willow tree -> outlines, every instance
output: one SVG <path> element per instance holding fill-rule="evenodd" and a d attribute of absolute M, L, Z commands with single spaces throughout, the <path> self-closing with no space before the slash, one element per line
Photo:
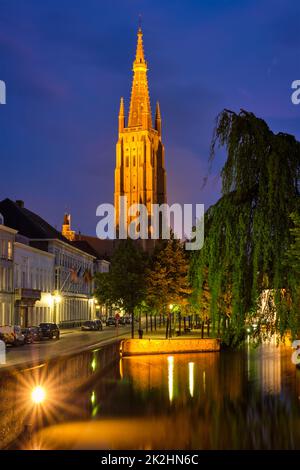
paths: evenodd
<path fill-rule="evenodd" d="M 211 160 L 216 158 L 218 148 L 225 147 L 227 154 L 227 158 L 221 172 L 222 184 L 222 198 L 205 213 L 205 242 L 202 250 L 194 254 L 192 262 L 193 281 L 194 289 L 199 292 L 199 309 L 207 302 L 207 285 L 209 290 L 209 312 L 214 328 L 219 330 L 225 341 L 235 343 L 244 338 L 246 316 L 257 316 L 258 304 L 262 292 L 270 291 L 274 292 L 274 300 L 278 305 L 278 313 L 274 320 L 277 330 L 283 334 L 288 329 L 296 330 L 298 326 L 292 310 L 288 308 L 289 303 L 282 300 L 290 289 L 289 266 L 285 262 L 286 254 L 291 242 L 291 223 L 290 214 L 299 210 L 300 145 L 293 136 L 282 133 L 274 134 L 263 120 L 248 112 L 242 110 L 239 114 L 225 110 L 218 116 L 211 146 Z M 260 315 L 260 325 L 265 323 Z"/>

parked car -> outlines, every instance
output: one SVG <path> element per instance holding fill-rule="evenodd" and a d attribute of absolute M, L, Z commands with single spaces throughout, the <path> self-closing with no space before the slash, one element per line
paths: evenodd
<path fill-rule="evenodd" d="M 118 324 L 119 322 L 119 325 L 126 325 L 126 320 L 125 316 L 121 316 L 123 317 L 120 317 Z"/>
<path fill-rule="evenodd" d="M 8 346 L 8 344 L 16 346 L 25 344 L 25 337 L 22 333 L 21 327 L 19 326 L 13 326 L 8 325 L 4 326 L 0 326 L 0 339 L 5 342 Z"/>
<path fill-rule="evenodd" d="M 39 327 L 33 326 L 31 327 L 23 328 L 22 331 L 23 336 L 24 334 L 25 339 L 25 343 L 30 344 L 31 344 L 36 341 L 40 341 L 41 338 L 39 330 Z"/>
<path fill-rule="evenodd" d="M 58 327 L 57 324 L 53 323 L 41 323 L 39 326 L 39 331 L 40 339 L 49 338 L 47 339 L 52 339 L 54 338 L 58 340 L 60 337 L 60 332 Z"/>
<path fill-rule="evenodd" d="M 94 321 L 97 325 L 99 331 L 102 330 L 103 330 L 103 325 L 101 320 L 99 319 L 95 319 Z"/>
<path fill-rule="evenodd" d="M 112 317 L 108 317 L 106 320 L 106 326 L 116 326 L 116 320 L 115 318 L 111 316 Z"/>
<path fill-rule="evenodd" d="M 82 331 L 97 331 L 102 330 L 102 322 L 99 320 L 88 320 L 83 323 L 81 327 Z"/>

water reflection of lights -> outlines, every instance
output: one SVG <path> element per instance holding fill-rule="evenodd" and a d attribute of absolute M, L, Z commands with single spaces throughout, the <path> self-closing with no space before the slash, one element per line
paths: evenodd
<path fill-rule="evenodd" d="M 172 402 L 174 393 L 174 358 L 173 356 L 169 356 L 168 359 L 168 381 L 169 399 L 170 403 Z"/>
<path fill-rule="evenodd" d="M 194 395 L 194 364 L 193 362 L 189 362 L 188 364 L 189 378 L 189 392 L 191 397 L 195 396 Z"/>
<path fill-rule="evenodd" d="M 95 391 L 92 391 L 91 397 L 91 401 L 92 405 L 94 405 L 96 401 L 96 395 Z"/>
<path fill-rule="evenodd" d="M 203 387 L 204 393 L 206 390 L 206 374 L 204 370 L 203 372 Z"/>
<path fill-rule="evenodd" d="M 33 389 L 31 393 L 31 398 L 34 404 L 40 404 L 44 402 L 46 398 L 46 393 L 45 388 L 39 385 L 34 388 Z"/>
<path fill-rule="evenodd" d="M 95 356 L 91 362 L 91 367 L 94 373 L 96 370 L 97 366 L 97 362 Z"/>
<path fill-rule="evenodd" d="M 123 360 L 121 357 L 119 364 L 119 369 L 120 377 L 122 380 L 124 375 L 123 366 Z"/>
<path fill-rule="evenodd" d="M 62 369 L 62 362 L 59 361 L 50 367 L 48 363 L 42 364 L 38 366 L 14 372 L 14 379 L 18 385 L 17 389 L 11 385 L 7 391 L 7 399 L 15 403 L 15 411 L 16 415 L 21 417 L 24 423 L 30 423 L 34 429 L 57 422 L 66 414 L 73 417 L 82 415 L 82 404 L 75 400 L 70 399 L 70 395 L 84 383 L 85 377 L 81 374 L 77 374 L 71 359 L 68 365 L 69 369 Z M 90 363 L 91 357 L 87 363 L 87 367 Z M 91 375 L 91 369 L 88 374 Z"/>

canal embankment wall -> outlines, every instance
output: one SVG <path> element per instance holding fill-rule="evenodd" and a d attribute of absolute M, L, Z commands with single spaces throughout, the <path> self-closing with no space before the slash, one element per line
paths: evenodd
<path fill-rule="evenodd" d="M 150 338 L 148 339 L 126 339 L 121 341 L 121 352 L 123 356 L 145 355 L 166 354 L 190 353 L 205 352 L 216 352 L 220 351 L 220 340 L 218 339 L 206 338 L 204 339 L 198 338 L 155 339 Z"/>

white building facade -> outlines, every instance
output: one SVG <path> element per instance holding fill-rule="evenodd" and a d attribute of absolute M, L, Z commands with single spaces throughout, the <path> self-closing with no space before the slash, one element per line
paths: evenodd
<path fill-rule="evenodd" d="M 52 322 L 54 313 L 52 294 L 54 289 L 54 255 L 30 246 L 28 240 L 28 244 L 15 242 L 14 247 L 14 276 L 15 298 L 15 323 L 24 327 L 29 326 L 38 325 L 43 322 Z"/>
<path fill-rule="evenodd" d="M 12 325 L 14 318 L 14 276 L 13 269 L 14 247 L 15 238 L 17 231 L 3 225 L 4 220 L 1 216 L 0 225 L 0 325 Z"/>
<path fill-rule="evenodd" d="M 63 327 L 70 327 L 79 326 L 83 321 L 94 318 L 95 314 L 95 305 L 93 296 L 94 290 L 94 281 L 93 281 L 95 257 L 77 248 L 70 243 L 57 239 L 31 240 L 31 244 L 46 250 L 54 256 L 54 286 L 52 298 L 53 300 L 53 321 Z"/>

